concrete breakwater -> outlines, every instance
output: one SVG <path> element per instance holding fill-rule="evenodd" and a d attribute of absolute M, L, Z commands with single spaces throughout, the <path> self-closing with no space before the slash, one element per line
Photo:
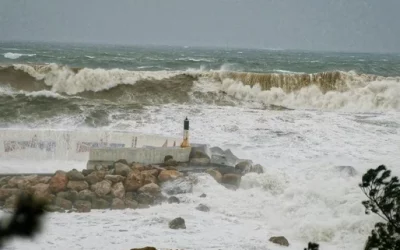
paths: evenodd
<path fill-rule="evenodd" d="M 259 165 L 253 165 L 252 161 L 239 159 L 229 150 L 223 150 L 217 147 L 210 148 L 206 145 L 192 145 L 192 147 L 183 149 L 174 147 L 169 150 L 160 151 L 164 160 L 158 164 L 141 163 L 138 159 L 131 161 L 124 159 L 119 159 L 112 162 L 107 161 L 88 164 L 88 168 L 81 171 L 74 169 L 70 171 L 57 171 L 51 176 L 32 175 L 24 176 L 5 176 L 0 179 L 0 204 L 6 209 L 12 209 L 15 205 L 18 195 L 25 193 L 30 193 L 39 198 L 46 199 L 48 203 L 47 210 L 52 211 L 65 211 L 88 212 L 92 209 L 122 209 L 129 208 L 134 209 L 147 207 L 164 202 L 180 202 L 173 195 L 192 192 L 193 186 L 197 184 L 196 177 L 192 172 L 204 172 L 209 174 L 219 183 L 229 189 L 235 190 L 239 188 L 242 176 L 250 172 L 263 173 L 263 167 Z M 181 161 L 168 153 L 178 151 L 187 156 L 187 160 Z"/>

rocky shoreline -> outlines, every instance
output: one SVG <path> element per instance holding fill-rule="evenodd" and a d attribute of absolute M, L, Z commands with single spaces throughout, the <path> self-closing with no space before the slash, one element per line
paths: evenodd
<path fill-rule="evenodd" d="M 169 155 L 165 156 L 164 163 L 159 165 L 144 165 L 136 162 L 130 163 L 122 159 L 108 165 L 98 165 L 93 169 L 85 169 L 81 171 L 74 169 L 70 171 L 56 171 L 53 176 L 40 176 L 36 175 L 22 176 L 8 176 L 0 179 L 0 205 L 3 210 L 14 209 L 19 194 L 32 194 L 38 198 L 46 200 L 48 204 L 46 210 L 50 212 L 89 212 L 93 209 L 141 209 L 165 202 L 172 203 L 179 203 L 179 199 L 173 195 L 184 193 L 190 193 L 197 180 L 188 174 L 194 165 L 200 166 L 219 183 L 229 189 L 236 190 L 239 186 L 243 175 L 250 172 L 263 173 L 263 168 L 259 165 L 252 165 L 252 161 L 236 159 L 233 154 L 228 157 L 220 153 L 232 153 L 218 149 L 219 154 L 204 154 L 204 148 L 192 148 L 190 163 L 178 163 Z M 235 165 L 217 164 L 211 163 L 216 155 L 222 159 L 235 161 Z M 198 209 L 208 210 L 203 207 Z"/>

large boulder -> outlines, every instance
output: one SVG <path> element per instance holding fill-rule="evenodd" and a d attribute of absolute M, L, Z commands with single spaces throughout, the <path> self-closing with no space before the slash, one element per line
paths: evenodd
<path fill-rule="evenodd" d="M 214 147 L 210 149 L 211 153 L 211 163 L 213 164 L 229 166 L 233 167 L 235 166 L 238 159 L 229 149 L 225 150 L 225 151 L 218 147 Z"/>
<path fill-rule="evenodd" d="M 83 174 L 77 170 L 75 169 L 72 170 L 68 172 L 67 171 L 67 176 L 70 181 L 81 181 L 85 180 L 85 178 Z"/>
<path fill-rule="evenodd" d="M 92 191 L 85 189 L 87 190 L 83 190 L 78 193 L 77 198 L 79 200 L 92 201 L 95 197 L 96 199 L 96 194 Z"/>
<path fill-rule="evenodd" d="M 70 180 L 67 185 L 67 188 L 79 192 L 81 191 L 89 188 L 89 184 L 85 181 L 74 181 Z"/>
<path fill-rule="evenodd" d="M 10 209 L 14 209 L 17 204 L 18 200 L 18 196 L 17 195 L 13 195 L 11 196 L 5 200 L 4 207 L 5 208 Z"/>
<path fill-rule="evenodd" d="M 173 196 L 169 197 L 167 201 L 168 201 L 169 204 L 175 203 L 179 204 L 180 202 L 180 201 L 176 196 Z"/>
<path fill-rule="evenodd" d="M 86 176 L 85 179 L 90 185 L 96 184 L 104 179 L 107 173 L 107 172 L 103 170 L 101 171 L 94 171 Z"/>
<path fill-rule="evenodd" d="M 183 219 L 184 218 L 178 217 L 169 222 L 169 228 L 174 229 L 186 229 L 185 220 Z"/>
<path fill-rule="evenodd" d="M 111 192 L 111 188 L 112 186 L 111 182 L 107 180 L 103 180 L 103 181 L 97 183 L 91 186 L 91 189 L 97 196 L 102 197 L 103 197 Z"/>
<path fill-rule="evenodd" d="M 115 174 L 117 175 L 126 176 L 124 177 L 128 176 L 128 174 L 132 171 L 130 167 L 128 165 L 118 162 L 114 164 L 115 170 Z"/>
<path fill-rule="evenodd" d="M 145 170 L 141 172 L 142 182 L 143 186 L 144 185 L 152 183 L 157 183 L 157 175 L 155 175 L 155 172 L 159 173 L 158 172 L 157 170 Z"/>
<path fill-rule="evenodd" d="M 106 180 L 107 180 L 111 181 L 114 184 L 120 182 L 124 182 L 125 180 L 127 178 L 121 175 L 107 175 L 103 178 Z"/>
<path fill-rule="evenodd" d="M 126 192 L 127 191 L 135 191 L 139 189 L 142 185 L 142 177 L 140 171 L 136 170 L 134 170 L 130 172 L 126 178 L 124 184 Z"/>
<path fill-rule="evenodd" d="M 111 208 L 114 209 L 125 209 L 126 207 L 125 203 L 122 199 L 118 198 L 114 198 L 112 201 Z"/>
<path fill-rule="evenodd" d="M 79 212 L 90 212 L 91 210 L 91 202 L 87 201 L 77 200 L 74 204 L 74 206 L 77 210 Z"/>
<path fill-rule="evenodd" d="M 235 165 L 235 169 L 238 173 L 243 174 L 245 174 L 251 172 L 252 166 L 253 165 L 251 160 L 241 160 Z"/>
<path fill-rule="evenodd" d="M 191 164 L 198 165 L 205 165 L 210 163 L 211 156 L 211 152 L 208 146 L 209 145 L 201 144 L 195 144 L 191 146 L 191 151 L 189 156 L 190 162 Z"/>
<path fill-rule="evenodd" d="M 198 210 L 204 212 L 209 212 L 210 210 L 211 209 L 207 206 L 203 204 L 199 204 L 196 208 L 196 210 Z"/>
<path fill-rule="evenodd" d="M 241 175 L 237 174 L 224 174 L 222 178 L 222 183 L 235 186 L 238 187 L 240 186 L 241 179 Z"/>
<path fill-rule="evenodd" d="M 123 184 L 121 183 L 123 182 L 119 182 L 112 185 L 111 192 L 111 194 L 115 197 L 120 199 L 124 199 L 125 195 L 125 189 Z"/>
<path fill-rule="evenodd" d="M 139 203 L 137 201 L 133 200 L 125 199 L 125 202 L 124 200 L 126 208 L 135 209 L 137 209 L 139 205 Z"/>
<path fill-rule="evenodd" d="M 150 194 L 151 195 L 156 196 L 161 193 L 161 189 L 160 188 L 157 184 L 153 183 L 149 183 L 141 187 L 138 191 L 144 193 Z"/>
<path fill-rule="evenodd" d="M 39 183 L 31 187 L 33 193 L 35 197 L 48 200 L 50 199 L 50 193 L 49 184 L 48 184 Z"/>
<path fill-rule="evenodd" d="M 162 190 L 168 194 L 169 195 L 174 195 L 179 194 L 190 193 L 193 191 L 193 187 L 195 180 L 189 177 L 180 177 L 182 178 L 173 179 L 169 181 L 163 182 L 161 185 Z"/>
<path fill-rule="evenodd" d="M 258 164 L 256 164 L 252 166 L 251 171 L 252 172 L 259 174 L 260 174 L 264 173 L 264 169 L 262 165 Z"/>
<path fill-rule="evenodd" d="M 56 193 L 58 194 L 56 196 L 61 198 L 66 199 L 72 202 L 76 201 L 78 198 L 78 192 L 75 190 L 70 190 L 68 191 Z"/>
<path fill-rule="evenodd" d="M 274 236 L 276 237 L 271 237 L 269 240 L 269 241 L 282 246 L 289 246 L 289 243 L 287 239 L 283 236 Z"/>
<path fill-rule="evenodd" d="M 5 201 L 5 200 L 13 195 L 17 195 L 20 194 L 21 191 L 19 189 L 15 188 L 11 188 L 7 189 L 3 188 L 0 188 L 0 201 Z"/>
<path fill-rule="evenodd" d="M 218 170 L 214 169 L 208 169 L 206 172 L 212 176 L 215 180 L 216 181 L 219 183 L 222 181 L 222 175 Z"/>
<path fill-rule="evenodd" d="M 72 202 L 66 199 L 60 197 L 56 197 L 55 200 L 55 205 L 61 208 L 66 209 L 72 209 Z"/>
<path fill-rule="evenodd" d="M 110 208 L 110 202 L 104 199 L 100 198 L 93 198 L 92 200 L 92 204 L 91 208 L 94 209 L 106 209 Z"/>
<path fill-rule="evenodd" d="M 63 171 L 57 171 L 53 177 L 51 179 L 49 183 L 49 188 L 52 193 L 57 193 L 66 190 L 68 182 L 68 178 L 66 173 Z"/>
<path fill-rule="evenodd" d="M 161 182 L 163 182 L 175 179 L 179 177 L 183 176 L 183 174 L 175 170 L 162 170 L 158 176 L 158 180 Z"/>

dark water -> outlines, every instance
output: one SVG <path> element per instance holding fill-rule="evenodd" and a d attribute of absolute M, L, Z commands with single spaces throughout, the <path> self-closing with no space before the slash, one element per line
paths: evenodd
<path fill-rule="evenodd" d="M 399 110 L 400 55 L 394 54 L 336 53 L 234 49 L 215 49 L 180 47 L 147 47 L 101 46 L 31 43 L 0 43 L 0 127 L 9 127 L 22 124 L 34 127 L 40 125 L 70 119 L 72 123 L 95 127 L 106 126 L 119 119 L 131 119 L 146 112 L 146 108 L 163 105 L 198 105 L 237 106 L 254 104 L 256 108 L 277 110 L 300 109 L 364 109 L 368 111 L 381 110 Z"/>

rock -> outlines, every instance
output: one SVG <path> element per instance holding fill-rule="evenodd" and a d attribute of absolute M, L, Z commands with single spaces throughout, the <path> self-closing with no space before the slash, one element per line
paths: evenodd
<path fill-rule="evenodd" d="M 53 177 L 51 179 L 49 183 L 49 188 L 52 193 L 57 193 L 63 191 L 67 188 L 68 180 L 68 178 L 65 172 L 63 171 L 57 171 Z"/>
<path fill-rule="evenodd" d="M 202 194 L 198 197 L 205 198 L 207 196 L 204 192 L 203 194 Z"/>
<path fill-rule="evenodd" d="M 211 158 L 211 152 L 209 148 L 206 144 L 192 144 L 191 147 L 191 151 L 189 156 L 190 160 L 195 159 L 208 159 L 208 163 Z"/>
<path fill-rule="evenodd" d="M 77 210 L 79 212 L 90 212 L 91 210 L 91 202 L 88 201 L 78 200 L 74 203 L 74 206 Z"/>
<path fill-rule="evenodd" d="M 178 217 L 169 222 L 169 228 L 174 229 L 186 229 L 185 220 L 183 219 L 184 218 Z"/>
<path fill-rule="evenodd" d="M 124 199 L 125 195 L 125 189 L 123 184 L 121 183 L 123 182 L 119 182 L 117 183 L 116 183 L 112 186 L 111 191 L 112 195 L 117 198 L 122 199 Z"/>
<path fill-rule="evenodd" d="M 170 160 L 173 160 L 173 156 L 169 155 L 166 155 L 164 158 L 164 162 L 163 160 L 164 163 Z"/>
<path fill-rule="evenodd" d="M 124 200 L 126 208 L 135 209 L 137 209 L 139 204 L 138 203 L 137 201 L 133 200 L 129 200 L 125 199 L 125 202 Z"/>
<path fill-rule="evenodd" d="M 136 193 L 132 192 L 126 192 L 125 195 L 125 199 L 132 200 L 134 200 L 136 196 L 137 193 L 135 192 Z"/>
<path fill-rule="evenodd" d="M 219 183 L 222 181 L 222 175 L 218 170 L 212 169 L 208 169 L 206 172 L 211 175 L 214 179 L 216 181 Z"/>
<path fill-rule="evenodd" d="M 72 170 L 68 172 L 67 171 L 67 176 L 70 181 L 81 181 L 85 180 L 85 179 L 84 175 L 77 170 L 75 169 Z"/>
<path fill-rule="evenodd" d="M 22 192 L 19 189 L 15 188 L 0 188 L 0 201 L 5 201 L 5 200 L 13 195 L 18 195 Z"/>
<path fill-rule="evenodd" d="M 89 184 L 85 181 L 72 181 L 70 180 L 67 185 L 67 188 L 73 190 L 77 191 L 78 192 L 89 188 Z"/>
<path fill-rule="evenodd" d="M 239 171 L 238 172 L 238 173 L 245 174 L 250 172 L 252 167 L 252 161 L 248 160 L 244 160 L 240 161 L 237 165 L 236 163 L 235 170 Z"/>
<path fill-rule="evenodd" d="M 78 196 L 78 192 L 74 190 L 72 190 L 65 192 L 61 192 L 57 193 L 57 197 L 63 198 L 68 200 L 72 202 L 75 202 L 73 201 L 77 200 Z"/>
<path fill-rule="evenodd" d="M 92 209 L 106 209 L 110 208 L 110 202 L 107 201 L 107 200 L 100 198 L 93 198 L 92 201 Z"/>
<path fill-rule="evenodd" d="M 146 170 L 141 172 L 142 184 L 144 185 L 152 183 L 157 183 L 157 177 L 153 174 L 152 170 Z M 155 171 L 157 171 L 156 169 Z"/>
<path fill-rule="evenodd" d="M 138 209 L 146 209 L 150 208 L 150 205 L 146 204 L 140 204 L 139 202 L 138 207 Z"/>
<path fill-rule="evenodd" d="M 145 170 L 145 168 L 142 164 L 138 163 L 132 163 L 131 168 L 131 169 L 135 171 L 136 170 L 140 172 L 141 171 Z"/>
<path fill-rule="evenodd" d="M 161 171 L 161 169 L 159 169 L 155 168 L 155 169 L 144 170 L 140 173 L 144 174 L 153 175 L 154 177 L 158 177 L 158 176 Z"/>
<path fill-rule="evenodd" d="M 154 203 L 155 197 L 147 193 L 139 193 L 135 198 L 139 204 L 141 204 L 150 205 Z"/>
<path fill-rule="evenodd" d="M 132 170 L 129 166 L 122 163 L 115 163 L 114 168 L 115 166 L 115 174 L 117 175 L 126 176 L 124 177 L 128 176 L 128 175 Z"/>
<path fill-rule="evenodd" d="M 103 197 L 111 192 L 111 182 L 107 180 L 103 180 L 103 181 L 97 183 L 91 186 L 91 190 L 96 193 L 97 196 L 102 197 Z"/>
<path fill-rule="evenodd" d="M 238 187 L 240 186 L 241 179 L 241 175 L 237 174 L 224 174 L 222 178 L 222 183 L 232 185 Z"/>
<path fill-rule="evenodd" d="M 49 204 L 45 206 L 44 209 L 45 211 L 50 212 L 64 212 L 66 211 L 62 208 L 56 205 L 53 205 Z"/>
<path fill-rule="evenodd" d="M 207 206 L 203 204 L 199 204 L 196 208 L 196 210 L 198 210 L 204 212 L 209 212 L 210 210 L 211 209 Z"/>
<path fill-rule="evenodd" d="M 132 170 L 134 171 L 130 172 L 125 180 L 124 184 L 126 192 L 127 191 L 135 191 L 139 189 L 142 185 L 142 180 L 141 173 L 137 170 Z"/>
<path fill-rule="evenodd" d="M 357 174 L 357 172 L 354 167 L 350 166 L 335 166 L 335 170 L 341 172 L 339 173 L 343 173 L 348 176 L 356 176 Z"/>
<path fill-rule="evenodd" d="M 264 169 L 263 166 L 259 165 L 261 164 L 255 164 L 257 165 L 253 165 L 251 169 L 251 172 L 258 173 L 256 174 L 260 174 L 264 173 Z"/>
<path fill-rule="evenodd" d="M 25 179 L 21 177 L 13 177 L 8 181 L 8 185 L 10 188 L 27 189 L 30 187 L 30 184 L 29 180 Z"/>
<path fill-rule="evenodd" d="M 180 202 L 180 201 L 176 196 L 173 196 L 169 197 L 167 201 L 168 201 L 169 204 L 175 203 L 179 204 Z"/>
<path fill-rule="evenodd" d="M 66 209 L 72 209 L 72 202 L 66 199 L 59 197 L 58 196 L 55 200 L 55 205 L 61 208 Z"/>
<path fill-rule="evenodd" d="M 158 179 L 160 182 L 164 182 L 166 181 L 175 179 L 179 177 L 183 176 L 182 173 L 179 172 L 175 170 L 164 170 L 162 171 L 161 171 L 158 177 Z"/>
<path fill-rule="evenodd" d="M 208 158 L 192 158 L 194 159 L 190 159 L 190 163 L 194 165 L 208 165 L 210 163 L 210 159 Z"/>
<path fill-rule="evenodd" d="M 4 207 L 4 208 L 13 209 L 14 209 L 18 200 L 18 199 L 17 195 L 13 195 L 11 196 L 5 200 Z"/>
<path fill-rule="evenodd" d="M 51 177 L 49 176 L 43 176 L 38 178 L 38 183 L 49 184 L 49 183 L 51 179 Z"/>
<path fill-rule="evenodd" d="M 4 185 L 8 184 L 9 180 L 13 177 L 9 176 L 4 177 L 0 178 L 0 187 L 4 186 Z"/>
<path fill-rule="evenodd" d="M 112 202 L 111 207 L 113 209 L 125 209 L 126 205 L 125 207 L 125 202 L 122 200 L 118 198 L 114 198 Z"/>
<path fill-rule="evenodd" d="M 78 201 L 79 200 L 83 200 L 92 202 L 93 199 L 96 198 L 96 194 L 93 192 L 87 189 L 80 191 L 77 196 Z"/>
<path fill-rule="evenodd" d="M 169 195 L 174 195 L 187 193 L 191 193 L 193 190 L 193 180 L 187 177 L 183 177 L 183 178 L 174 179 L 169 181 L 163 182 L 161 186 L 162 190 L 163 190 Z"/>
<path fill-rule="evenodd" d="M 85 180 L 91 185 L 95 184 L 101 181 L 105 178 L 107 172 L 105 171 L 94 171 L 85 177 Z"/>
<path fill-rule="evenodd" d="M 121 159 L 117 160 L 114 164 L 114 168 L 115 168 L 115 164 L 117 163 L 121 163 L 126 165 L 130 165 L 129 164 L 126 159 Z"/>
<path fill-rule="evenodd" d="M 90 174 L 96 170 L 92 169 L 84 169 L 83 168 L 82 173 L 85 177 L 89 175 Z"/>
<path fill-rule="evenodd" d="M 114 184 L 120 182 L 124 182 L 126 178 L 126 177 L 119 175 L 107 175 L 103 178 L 106 180 L 107 180 L 111 181 Z"/>
<path fill-rule="evenodd" d="M 218 147 L 214 147 L 210 149 L 211 153 L 211 161 L 209 161 L 213 164 L 217 164 L 221 165 L 230 166 L 234 167 L 236 164 L 236 162 L 238 159 L 229 149 L 225 151 Z"/>
<path fill-rule="evenodd" d="M 168 159 L 170 160 L 165 161 L 163 165 L 166 167 L 174 167 L 178 166 L 178 162 L 177 161 L 173 159 Z"/>
<path fill-rule="evenodd" d="M 287 239 L 283 236 L 277 236 L 275 237 L 271 237 L 269 240 L 269 241 L 282 246 L 289 246 L 289 243 Z"/>
<path fill-rule="evenodd" d="M 149 194 L 155 196 L 161 193 L 161 189 L 157 184 L 153 183 L 149 183 L 141 187 L 138 191 L 140 192 Z"/>
<path fill-rule="evenodd" d="M 48 200 L 50 195 L 49 184 L 47 184 L 39 183 L 31 187 L 32 193 L 33 193 L 35 197 L 44 199 Z"/>

